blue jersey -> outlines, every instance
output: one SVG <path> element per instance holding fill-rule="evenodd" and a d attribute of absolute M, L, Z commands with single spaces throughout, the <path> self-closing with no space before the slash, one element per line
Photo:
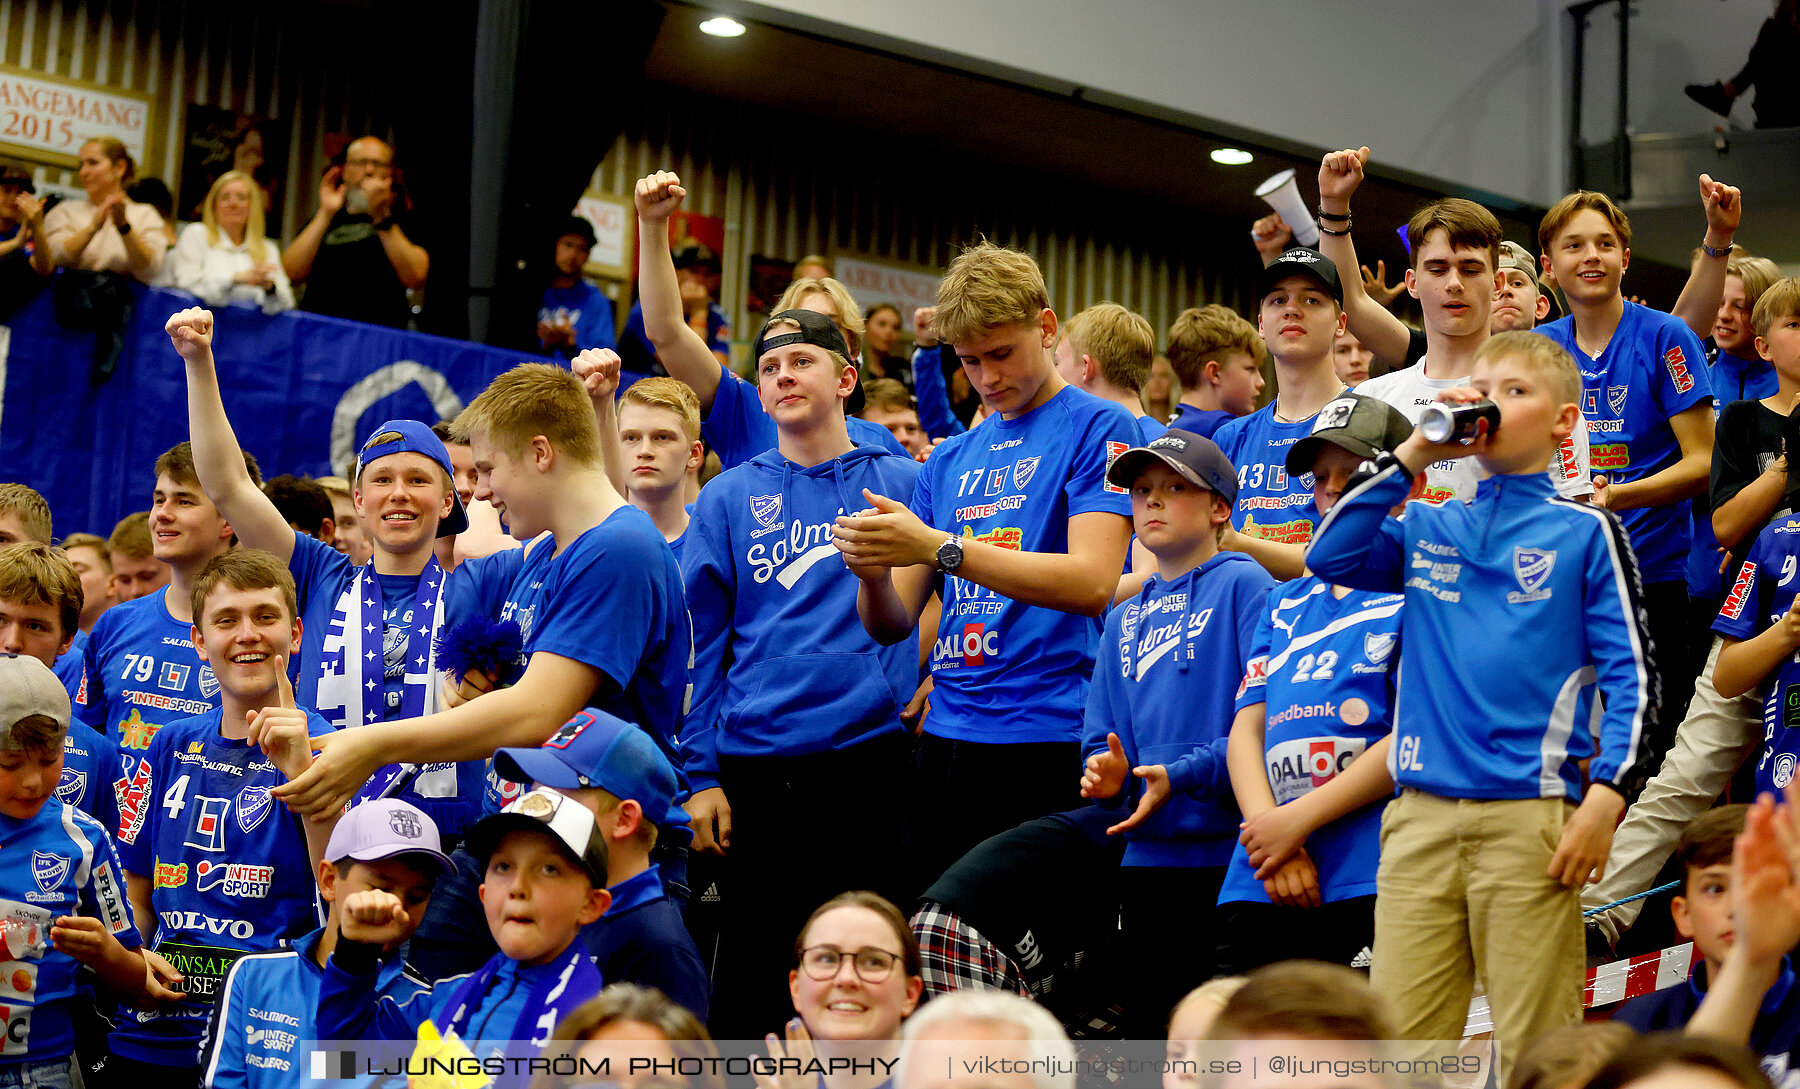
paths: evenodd
<path fill-rule="evenodd" d="M 835 518 L 864 509 L 863 489 L 887 496 L 910 496 L 921 467 L 917 462 L 869 447 L 855 447 L 840 457 L 807 468 L 796 465 L 777 452 L 767 452 L 715 478 L 704 490 L 688 531 L 684 576 L 695 638 L 694 701 L 682 747 L 694 790 L 718 786 L 718 756 L 796 755 L 837 750 L 901 730 L 900 713 L 917 684 L 917 641 L 907 638 L 884 648 L 867 633 L 857 615 L 858 580 L 832 542 Z"/>
<path fill-rule="evenodd" d="M 723 368 L 711 409 L 702 424 L 702 438 L 718 456 L 723 469 L 730 469 L 778 446 L 774 422 L 763 409 L 755 386 Z M 845 420 L 850 439 L 859 445 L 874 445 L 902 456 L 911 457 L 887 428 L 851 415 Z"/>
<path fill-rule="evenodd" d="M 1324 580 L 1376 592 L 1405 594 L 1405 631 L 1389 765 L 1397 785 L 1453 799 L 1581 798 L 1581 761 L 1588 760 L 1587 777 L 1629 796 L 1647 770 L 1639 766 L 1658 713 L 1660 685 L 1642 615 L 1642 588 L 1626 535 L 1612 512 L 1557 497 L 1548 474 L 1501 475 L 1482 481 L 1472 504 L 1410 504 L 1404 521 L 1387 517 L 1389 509 L 1404 501 L 1411 482 L 1399 464 L 1391 462 L 1345 494 L 1322 522 L 1306 562 Z"/>
<path fill-rule="evenodd" d="M 80 721 L 71 721 L 64 743 L 64 764 L 56 791 L 57 798 L 84 811 L 94 818 L 112 835 L 118 829 L 118 795 L 122 793 L 125 770 L 118 745 Z"/>
<path fill-rule="evenodd" d="M 1715 425 L 1719 422 L 1725 406 L 1739 400 L 1755 401 L 1775 394 L 1779 386 L 1779 377 L 1768 362 L 1743 358 L 1721 350 L 1709 367 L 1710 378 L 1715 395 L 1714 406 Z M 1720 546 L 1712 527 L 1712 504 L 1707 494 L 1691 501 L 1693 510 L 1692 530 L 1693 543 L 1684 569 L 1690 596 L 1717 600 L 1721 593 Z"/>
<path fill-rule="evenodd" d="M 689 519 L 689 524 L 682 534 L 675 539 L 667 542 L 679 566 L 682 562 L 693 527 L 692 519 L 698 503 L 685 504 L 684 510 Z"/>
<path fill-rule="evenodd" d="M 53 666 L 53 672 L 64 685 L 73 700 L 79 691 L 85 660 L 85 650 L 89 637 L 89 633 L 77 630 L 72 638 L 70 648 L 57 658 Z"/>
<path fill-rule="evenodd" d="M 1233 695 L 1251 660 L 1254 635 L 1273 581 L 1256 562 L 1241 553 L 1222 553 L 1169 583 L 1152 576 L 1137 596 L 1109 613 L 1086 707 L 1081 739 L 1083 757 L 1108 750 L 1107 733 L 1117 733 L 1130 765 L 1162 764 L 1167 768 L 1173 797 L 1144 824 L 1128 832 L 1123 866 L 1224 866 L 1238 834 L 1239 813 L 1229 781 L 1225 750 L 1233 715 Z M 1119 805 L 1135 807 L 1139 780 L 1130 778 Z"/>
<path fill-rule="evenodd" d="M 152 947 L 184 974 L 187 1000 L 149 1010 L 128 1010 L 109 1039 L 113 1051 L 142 1062 L 191 1067 L 219 986 L 233 962 L 244 953 L 268 950 L 317 926 L 315 878 L 300 820 L 268 792 L 287 781 L 256 747 L 220 736 L 222 712 L 216 711 L 167 725 L 140 756 L 121 803 L 120 854 L 127 871 L 152 880 L 152 905 L 159 923 Z M 308 733 L 320 737 L 334 728 L 309 711 Z"/>
<path fill-rule="evenodd" d="M 560 358 L 571 359 L 581 351 L 592 348 L 613 348 L 615 344 L 614 318 L 611 302 L 591 283 L 578 279 L 573 286 L 565 288 L 548 286 L 543 293 L 537 318 L 540 323 L 572 325 L 576 334 L 574 347 L 560 346 L 554 349 Z"/>
<path fill-rule="evenodd" d="M 624 505 L 555 554 L 553 540 L 529 549 L 502 606 L 500 619 L 517 621 L 524 639 L 520 670 L 534 653 L 546 652 L 589 665 L 602 673 L 600 685 L 582 705 L 597 707 L 646 730 L 679 770 L 683 766 L 678 744 L 683 728 L 693 643 L 680 570 L 669 547 L 644 511 Z M 490 775 L 488 805 L 498 800 L 497 785 Z"/>
<path fill-rule="evenodd" d="M 1324 785 L 1388 733 L 1391 720 L 1404 595 L 1351 591 L 1340 599 L 1325 581 L 1308 576 L 1283 584 L 1269 595 L 1236 704 L 1237 711 L 1264 704 L 1264 762 L 1275 803 L 1282 806 Z M 1307 838 L 1306 849 L 1317 869 L 1322 900 L 1328 902 L 1375 894 L 1381 803 L 1372 804 L 1318 829 Z M 1266 903 L 1270 901 L 1242 846 L 1234 847 L 1219 902 L 1249 901 Z"/>
<path fill-rule="evenodd" d="M 917 478 L 910 507 L 929 527 L 1014 550 L 1066 554 L 1070 517 L 1094 512 L 1131 516 L 1127 491 L 1106 484 L 1105 473 L 1112 460 L 1140 441 L 1134 419 L 1120 407 L 1068 386 L 1041 406 L 1011 421 L 997 416 L 937 447 Z M 941 620 L 930 662 L 935 684 L 926 731 L 948 739 L 998 743 L 1068 741 L 1078 738 L 1101 620 L 1025 604 L 954 575 L 943 579 Z"/>
<path fill-rule="evenodd" d="M 1203 410 L 1187 404 L 1178 404 L 1176 416 L 1166 425 L 1164 430 L 1173 429 L 1185 430 L 1207 438 L 1215 438 L 1218 431 L 1223 425 L 1237 417 L 1224 410 Z"/>
<path fill-rule="evenodd" d="M 93 818 L 75 808 L 50 797 L 33 817 L 22 820 L 0 814 L 0 983 L 0 1018 L 6 1030 L 0 1037 L 0 1071 L 15 1063 L 67 1058 L 74 1047 L 70 1011 L 77 995 L 77 961 L 52 947 L 50 931 L 57 916 L 80 914 L 100 919 L 126 949 L 135 949 L 142 942 L 131 921 L 122 868 L 110 837 Z"/>
<path fill-rule="evenodd" d="M 166 608 L 164 592 L 160 590 L 108 609 L 95 623 L 86 648 L 83 680 L 74 699 L 74 716 L 117 742 L 122 753 L 145 752 L 160 726 L 216 709 L 219 685 L 211 667 L 199 660 L 190 638 L 192 625 L 175 619 Z"/>
<path fill-rule="evenodd" d="M 1312 474 L 1290 477 L 1286 470 L 1286 458 L 1292 444 L 1311 434 L 1316 415 L 1294 422 L 1276 421 L 1274 401 L 1259 411 L 1221 424 L 1212 437 L 1238 471 L 1239 488 L 1232 514 L 1233 527 L 1245 535 L 1285 543 L 1304 544 L 1311 540 L 1318 516 L 1312 492 Z"/>
<path fill-rule="evenodd" d="M 1537 329 L 1570 352 L 1581 369 L 1584 387 L 1581 407 L 1589 427 L 1591 471 L 1617 483 L 1642 480 L 1674 464 L 1682 456 L 1669 420 L 1679 413 L 1712 399 L 1712 388 L 1701 342 L 1681 320 L 1626 300 L 1618 328 L 1597 361 L 1577 346 L 1572 315 Z M 1679 580 L 1691 545 L 1690 506 L 1685 502 L 1620 511 L 1645 583 Z"/>
<path fill-rule="evenodd" d="M 282 950 L 244 955 L 233 963 L 223 982 L 221 996 L 212 1012 L 201 1057 L 201 1082 L 210 1089 L 284 1089 L 304 1082 L 310 1075 L 307 1043 L 318 1038 L 315 1026 L 322 970 L 314 959 L 323 930 L 313 930 Z M 403 957 L 396 955 L 382 962 L 375 975 L 375 996 L 403 1003 L 431 989 L 429 984 L 406 972 Z"/>
<path fill-rule="evenodd" d="M 1782 619 L 1800 592 L 1800 579 L 1795 578 L 1800 560 L 1800 515 L 1789 515 L 1770 522 L 1758 536 L 1726 597 L 1713 628 L 1721 635 L 1739 641 L 1751 639 Z M 1756 773 L 1758 794 L 1771 791 L 1779 795 L 1795 777 L 1796 761 L 1800 759 L 1800 651 L 1783 657 L 1762 686 L 1766 693 L 1763 707 L 1764 743 Z"/>

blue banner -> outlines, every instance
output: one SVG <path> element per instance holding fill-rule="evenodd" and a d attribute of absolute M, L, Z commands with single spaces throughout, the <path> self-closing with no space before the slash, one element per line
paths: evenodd
<path fill-rule="evenodd" d="M 197 302 L 182 292 L 146 288 L 138 291 L 134 322 L 116 372 L 97 388 L 88 379 L 95 336 L 63 329 L 53 317 L 49 289 L 10 320 L 10 343 L 0 353 L 5 399 L 0 404 L 0 479 L 27 483 L 42 492 L 51 505 L 57 538 L 79 530 L 107 535 L 120 517 L 151 504 L 154 462 L 165 450 L 188 438 L 184 365 L 162 329 L 170 315 Z M 453 416 L 497 375 L 522 360 L 517 352 L 298 312 L 270 316 L 245 307 L 215 309 L 215 351 L 224 404 L 241 444 L 256 458 L 266 478 L 284 472 L 316 476 L 341 475 L 368 431 L 390 417 L 430 421 Z"/>

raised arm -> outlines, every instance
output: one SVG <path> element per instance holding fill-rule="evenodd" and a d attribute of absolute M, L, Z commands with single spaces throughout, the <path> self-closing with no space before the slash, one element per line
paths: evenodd
<path fill-rule="evenodd" d="M 593 404 L 600 433 L 602 464 L 609 480 L 621 496 L 628 496 L 628 477 L 619 438 L 615 393 L 619 385 L 621 362 L 619 355 L 611 349 L 591 348 L 579 353 L 571 362 L 572 371 L 583 383 Z"/>
<path fill-rule="evenodd" d="M 1322 217 L 1320 252 L 1335 264 L 1342 285 L 1349 332 L 1378 357 L 1389 360 L 1405 359 L 1411 335 L 1403 322 L 1368 295 L 1350 234 L 1350 220 L 1330 220 L 1329 215 L 1350 216 L 1350 199 L 1363 180 L 1369 151 L 1367 147 L 1330 153 L 1322 159 L 1318 177 Z"/>
<path fill-rule="evenodd" d="M 1693 261 L 1689 278 L 1670 314 L 1682 320 L 1696 335 L 1704 339 L 1710 336 L 1722 301 L 1729 260 L 1729 250 L 1741 221 L 1741 197 L 1738 188 L 1714 181 L 1709 175 L 1701 174 L 1698 180 L 1706 221 L 1703 250 Z M 1718 250 L 1718 256 L 1709 255 L 1704 249 Z"/>
<path fill-rule="evenodd" d="M 638 241 L 640 301 L 645 331 L 667 373 L 690 386 L 697 395 L 703 416 L 709 414 L 720 382 L 724 379 L 725 370 L 702 336 L 686 322 L 678 279 L 668 241 L 668 219 L 679 207 L 686 193 L 676 173 L 659 171 L 638 181 L 634 195 L 639 221 Z"/>
<path fill-rule="evenodd" d="M 334 166 L 326 171 L 320 183 L 318 209 L 281 255 L 282 265 L 291 283 L 304 283 L 309 275 L 331 221 L 339 210 L 343 208 L 346 197 L 342 166 Z"/>
<path fill-rule="evenodd" d="M 213 315 L 203 308 L 190 308 L 173 315 L 165 326 L 174 346 L 186 363 L 190 436 L 197 475 L 204 491 L 231 525 L 239 540 L 248 546 L 269 551 L 284 563 L 291 559 L 295 545 L 295 532 L 264 492 L 252 480 L 222 402 L 212 349 Z"/>

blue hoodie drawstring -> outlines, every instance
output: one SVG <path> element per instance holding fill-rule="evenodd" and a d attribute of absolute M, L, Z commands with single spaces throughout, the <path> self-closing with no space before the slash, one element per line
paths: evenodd
<path fill-rule="evenodd" d="M 1181 616 L 1181 633 L 1185 654 L 1179 658 L 1178 670 L 1183 673 L 1187 673 L 1189 662 L 1195 657 L 1190 622 L 1197 594 L 1198 568 L 1187 576 L 1187 587 L 1186 598 Z"/>

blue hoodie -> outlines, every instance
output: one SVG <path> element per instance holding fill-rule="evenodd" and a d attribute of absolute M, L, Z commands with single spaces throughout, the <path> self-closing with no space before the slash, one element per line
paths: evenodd
<path fill-rule="evenodd" d="M 1255 561 L 1240 553 L 1222 553 L 1172 582 L 1152 577 L 1136 597 L 1110 612 L 1101 641 L 1083 725 L 1083 758 L 1107 750 L 1107 733 L 1117 733 L 1130 765 L 1165 764 L 1173 796 L 1146 823 L 1128 833 L 1124 866 L 1226 866 L 1236 844 L 1240 816 L 1229 782 L 1225 745 L 1235 713 L 1235 697 L 1246 670 L 1273 580 Z M 1127 812 L 1137 804 L 1141 780 L 1130 777 L 1119 805 Z"/>
<path fill-rule="evenodd" d="M 879 735 L 901 730 L 899 712 L 917 685 L 917 641 L 882 647 L 865 631 L 856 611 L 858 583 L 832 542 L 834 519 L 867 508 L 862 489 L 897 498 L 911 496 L 920 465 L 872 446 L 857 446 L 842 456 L 811 467 L 800 467 L 771 449 L 716 477 L 702 492 L 684 541 L 683 572 L 695 639 L 692 705 L 682 743 L 685 766 L 694 792 L 718 785 L 718 753 L 736 756 L 789 755 L 843 749 Z"/>

